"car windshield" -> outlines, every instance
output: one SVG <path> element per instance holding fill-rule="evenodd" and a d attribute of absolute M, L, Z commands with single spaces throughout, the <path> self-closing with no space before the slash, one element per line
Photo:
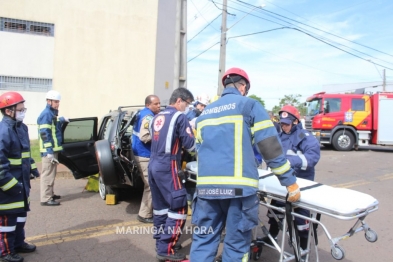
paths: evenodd
<path fill-rule="evenodd" d="M 321 109 L 321 99 L 315 99 L 313 100 L 308 102 L 307 105 L 307 115 L 309 116 L 313 116 L 318 115 Z"/>

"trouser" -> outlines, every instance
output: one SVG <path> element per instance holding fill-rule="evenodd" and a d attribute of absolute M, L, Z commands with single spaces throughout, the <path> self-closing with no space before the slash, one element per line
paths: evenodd
<path fill-rule="evenodd" d="M 24 228 L 26 220 L 27 212 L 20 213 L 3 215 L 0 215 L 0 246 L 1 256 L 4 256 L 8 254 L 14 253 L 15 248 L 21 247 L 24 243 L 25 237 L 25 233 Z"/>
<path fill-rule="evenodd" d="M 309 221 L 298 217 L 295 217 L 295 221 L 297 228 L 300 237 L 303 238 L 307 239 L 308 238 L 309 228 Z M 272 214 L 268 212 L 268 214 L 270 227 L 269 231 L 275 238 L 278 234 L 279 230 L 277 221 L 275 220 L 273 215 Z M 310 216 L 310 211 L 302 208 L 295 208 L 294 212 L 301 215 L 308 217 Z M 285 205 L 284 203 L 273 200 L 272 199 L 271 205 L 273 205 L 279 207 L 284 207 Z M 282 220 L 284 216 L 285 215 L 275 210 L 273 210 L 277 217 L 281 220 Z"/>
<path fill-rule="evenodd" d="M 258 225 L 258 199 L 256 195 L 238 198 L 222 199 L 205 199 L 198 197 L 194 198 L 193 207 L 192 223 L 196 226 L 193 231 L 193 237 L 190 255 L 190 262 L 197 262 L 201 261 L 208 262 L 213 262 L 217 254 L 221 233 L 224 227 L 226 227 L 226 234 L 224 240 L 224 244 L 222 256 L 222 261 L 228 262 L 233 261 L 239 262 L 240 261 L 244 262 L 248 261 L 251 239 L 252 229 Z"/>
<path fill-rule="evenodd" d="M 170 170 L 165 172 L 163 171 L 158 171 L 152 172 L 149 167 L 149 183 L 151 188 L 153 204 L 153 214 L 154 228 L 155 230 L 153 238 L 156 239 L 156 246 L 157 254 L 164 255 L 174 254 L 175 252 L 173 248 L 180 238 L 182 231 L 186 222 L 187 214 L 187 209 L 186 190 L 184 186 L 177 177 L 176 173 Z"/>
<path fill-rule="evenodd" d="M 139 165 L 139 169 L 141 173 L 141 177 L 143 181 L 144 185 L 144 189 L 140 207 L 138 215 L 144 218 L 150 218 L 153 216 L 152 211 L 152 197 L 148 179 L 148 168 L 149 158 L 135 156 L 135 159 L 138 165 Z"/>
<path fill-rule="evenodd" d="M 40 177 L 40 190 L 41 202 L 46 202 L 50 200 L 54 194 L 54 186 L 55 178 L 57 171 L 57 164 L 52 164 L 49 159 L 45 156 L 46 157 L 42 157 L 42 169 Z M 58 153 L 54 153 L 54 156 L 57 160 L 58 156 Z"/>

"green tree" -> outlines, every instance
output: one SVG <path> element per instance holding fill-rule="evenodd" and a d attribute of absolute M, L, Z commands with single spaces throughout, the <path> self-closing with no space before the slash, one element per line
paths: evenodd
<path fill-rule="evenodd" d="M 285 105 L 292 105 L 296 107 L 299 111 L 302 117 L 303 116 L 306 114 L 307 110 L 308 109 L 304 106 L 304 102 L 302 102 L 298 99 L 302 96 L 299 94 L 292 94 L 290 95 L 286 95 L 282 98 L 279 101 L 279 105 L 274 106 L 272 110 L 273 114 L 278 114 L 279 110 Z"/>
<path fill-rule="evenodd" d="M 255 95 L 249 95 L 248 97 L 253 99 L 256 100 L 261 103 L 264 108 L 265 108 L 265 104 L 264 100 L 263 100 L 259 97 Z"/>

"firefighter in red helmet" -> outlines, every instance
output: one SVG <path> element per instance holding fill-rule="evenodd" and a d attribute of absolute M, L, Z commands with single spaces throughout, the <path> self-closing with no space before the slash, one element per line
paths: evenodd
<path fill-rule="evenodd" d="M 222 261 L 247 261 L 249 256 L 252 229 L 258 224 L 258 175 L 257 164 L 254 159 L 253 144 L 255 145 L 272 171 L 277 177 L 282 185 L 287 187 L 289 194 L 288 200 L 295 203 L 300 197 L 300 191 L 293 172 L 281 146 L 278 134 L 266 111 L 259 102 L 246 96 L 250 88 L 250 80 L 246 72 L 239 68 L 231 68 L 225 72 L 222 81 L 225 88 L 221 98 L 208 106 L 196 120 L 197 131 L 198 165 L 198 177 L 196 191 L 196 196 L 193 203 L 193 210 L 192 223 L 199 228 L 208 228 L 211 232 L 194 231 L 190 257 L 190 262 L 205 261 L 213 261 L 216 256 L 222 230 L 226 226 L 226 232 L 222 257 Z"/>
<path fill-rule="evenodd" d="M 300 120 L 300 114 L 298 109 L 291 105 L 284 105 L 279 112 L 280 122 L 282 131 L 279 135 L 286 156 L 295 172 L 295 176 L 305 179 L 313 181 L 315 176 L 315 167 L 320 158 L 320 146 L 318 140 L 308 131 L 304 129 Z M 307 249 L 307 245 L 309 226 L 309 222 L 298 217 L 295 217 L 297 228 L 300 238 L 300 246 L 303 250 Z M 273 238 L 276 238 L 279 232 L 279 227 L 272 214 L 268 214 L 270 227 L 269 231 Z M 296 208 L 295 212 L 309 218 L 310 214 L 308 210 L 301 208 Z M 273 200 L 272 204 L 279 206 L 283 206 L 283 204 L 278 203 Z M 263 240 L 266 242 L 271 242 L 267 237 Z"/>
<path fill-rule="evenodd" d="M 5 261 L 20 262 L 24 259 L 17 253 L 26 253 L 35 251 L 36 246 L 25 242 L 25 234 L 24 229 L 27 213 L 29 211 L 30 177 L 32 175 L 38 178 L 39 174 L 30 153 L 30 142 L 28 134 L 28 128 L 23 122 L 24 117 L 27 110 L 24 105 L 25 100 L 18 92 L 7 92 L 0 95 L 0 109 L 3 116 L 0 126 L 0 226 L 0 261 Z"/>

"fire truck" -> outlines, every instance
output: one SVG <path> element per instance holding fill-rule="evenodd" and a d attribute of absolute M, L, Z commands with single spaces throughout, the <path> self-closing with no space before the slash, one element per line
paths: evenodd
<path fill-rule="evenodd" d="M 371 144 L 378 145 L 393 145 L 393 92 L 380 92 L 372 94 L 358 94 L 354 93 L 350 94 L 332 94 L 324 92 L 320 92 L 307 98 L 306 102 L 307 110 L 307 114 L 305 117 L 305 127 L 326 147 L 332 147 L 336 150 L 341 151 L 348 151 L 359 146 L 367 146 Z"/>

